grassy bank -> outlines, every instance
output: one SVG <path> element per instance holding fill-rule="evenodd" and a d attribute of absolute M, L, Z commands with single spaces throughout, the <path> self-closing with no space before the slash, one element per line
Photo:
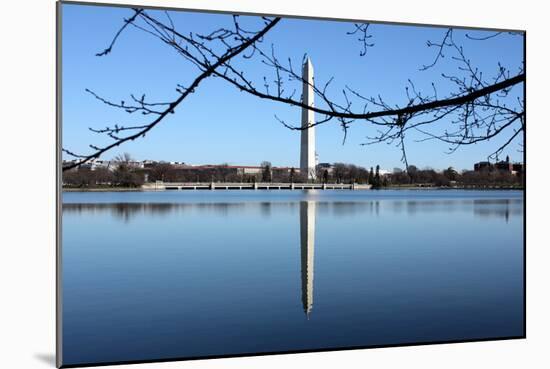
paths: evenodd
<path fill-rule="evenodd" d="M 140 192 L 145 191 L 141 188 L 137 188 L 133 187 L 134 188 L 126 187 L 84 187 L 80 188 L 70 187 L 63 187 L 62 190 L 64 192 Z"/>
<path fill-rule="evenodd" d="M 524 186 L 456 186 L 452 187 L 444 186 L 426 186 L 404 185 L 389 185 L 391 186 L 381 187 L 379 190 L 489 190 L 524 190 Z M 83 187 L 79 188 L 73 187 L 63 187 L 63 192 L 139 192 L 152 191 L 151 189 L 147 189 L 132 187 Z M 374 190 L 378 190 L 378 189 L 371 189 Z"/>
<path fill-rule="evenodd" d="M 381 187 L 380 189 L 384 189 L 399 190 L 399 189 L 406 190 L 427 190 L 431 189 L 446 190 L 522 190 L 525 188 L 522 186 L 518 186 L 514 185 L 510 186 L 499 186 L 497 185 L 489 186 L 430 186 L 403 185 L 390 185 L 385 187 Z"/>

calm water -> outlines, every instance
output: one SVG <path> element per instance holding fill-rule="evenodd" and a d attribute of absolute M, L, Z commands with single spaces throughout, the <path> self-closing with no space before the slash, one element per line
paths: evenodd
<path fill-rule="evenodd" d="M 189 191 L 133 193 L 63 193 L 63 363 L 69 364 L 158 359 L 423 342 L 521 336 L 523 332 L 523 193 L 518 191 L 458 191 L 426 190 L 418 191 Z"/>

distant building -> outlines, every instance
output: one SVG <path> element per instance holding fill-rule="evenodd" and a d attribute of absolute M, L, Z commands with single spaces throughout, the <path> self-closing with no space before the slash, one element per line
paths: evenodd
<path fill-rule="evenodd" d="M 118 167 L 119 163 L 114 160 L 110 160 L 92 159 L 82 164 L 77 167 L 78 170 L 89 170 L 93 171 L 101 169 L 105 169 L 113 171 Z M 150 160 L 145 160 L 143 161 L 131 161 L 127 162 L 127 165 L 133 168 L 140 169 L 144 169 L 151 168 L 158 163 Z M 75 164 L 79 161 L 75 159 L 76 160 L 63 160 L 62 165 L 64 167 L 70 165 Z"/>
<path fill-rule="evenodd" d="M 92 170 L 100 169 L 108 169 L 108 170 L 112 169 L 112 165 L 111 161 L 105 160 L 96 160 L 92 162 Z"/>
<path fill-rule="evenodd" d="M 102 160 L 98 159 L 93 159 L 89 161 L 80 165 L 78 168 L 79 169 L 89 170 L 94 171 L 100 169 L 105 169 L 112 170 L 113 166 L 111 162 L 109 161 Z M 63 166 L 67 165 L 68 164 L 73 164 L 77 162 L 77 160 L 73 160 L 69 161 L 63 161 Z"/>
<path fill-rule="evenodd" d="M 144 163 L 139 161 L 128 161 L 128 166 L 135 168 L 139 168 L 143 169 L 144 167 Z"/>
<path fill-rule="evenodd" d="M 300 172 L 299 168 L 287 167 L 273 167 L 272 170 L 274 172 L 285 173 L 289 173 L 294 169 L 295 174 Z"/>
<path fill-rule="evenodd" d="M 512 173 L 513 169 L 513 164 L 509 162 L 503 161 L 501 161 L 494 164 L 494 168 L 499 171 L 508 173 Z"/>
<path fill-rule="evenodd" d="M 509 156 L 507 156 L 505 161 L 500 161 L 494 164 L 495 168 L 495 169 L 499 170 L 499 171 L 508 173 L 512 173 L 513 168 L 513 164 L 510 161 Z"/>
<path fill-rule="evenodd" d="M 488 171 L 493 169 L 493 164 L 488 161 L 480 161 L 482 162 L 475 163 L 474 166 L 474 171 L 478 172 L 481 171 Z"/>
<path fill-rule="evenodd" d="M 73 164 L 76 164 L 77 160 L 63 160 L 62 163 L 62 168 L 64 168 Z"/>
<path fill-rule="evenodd" d="M 512 173 L 514 174 L 521 175 L 524 173 L 525 169 L 525 167 L 523 163 L 514 163 L 512 169 Z"/>
<path fill-rule="evenodd" d="M 260 166 L 229 166 L 227 167 L 236 169 L 238 174 L 257 174 L 262 173 L 262 172 L 264 168 Z"/>
<path fill-rule="evenodd" d="M 151 168 L 155 166 L 160 163 L 153 160 L 144 160 L 143 162 L 143 166 L 146 170 L 147 169 Z"/>
<path fill-rule="evenodd" d="M 200 171 L 203 170 L 225 170 L 241 175 L 252 175 L 261 174 L 265 168 L 261 166 L 232 165 L 219 164 L 192 165 L 188 165 L 180 162 L 177 164 L 170 163 L 175 169 L 190 170 Z M 291 167 L 271 167 L 272 171 L 286 172 L 289 173 L 293 168 Z M 294 167 L 295 172 L 299 172 L 299 168 L 295 168 Z"/>
<path fill-rule="evenodd" d="M 480 162 L 474 164 L 474 171 L 478 172 L 483 171 L 491 171 L 495 170 L 500 172 L 512 174 L 522 174 L 524 171 L 524 163 L 512 163 L 507 155 L 506 160 L 497 162 L 493 164 L 488 161 L 484 161 Z"/>
<path fill-rule="evenodd" d="M 188 165 L 185 166 L 181 169 L 198 170 L 208 170 L 223 169 L 234 172 L 241 175 L 246 174 L 261 174 L 264 168 L 260 166 L 249 166 L 227 165 L 216 165 L 208 164 L 206 165 L 196 165 L 198 166 Z"/>

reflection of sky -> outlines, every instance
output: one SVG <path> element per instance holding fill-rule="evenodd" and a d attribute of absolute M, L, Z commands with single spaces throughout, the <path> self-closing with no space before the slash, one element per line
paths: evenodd
<path fill-rule="evenodd" d="M 264 351 L 291 350 L 513 336 L 522 335 L 523 302 L 522 255 L 523 224 L 521 192 L 434 191 L 420 192 L 408 202 L 399 192 L 384 191 L 327 193 L 229 193 L 216 191 L 210 201 L 204 202 L 204 194 L 181 193 L 123 194 L 65 193 L 63 211 L 64 349 L 68 363 L 228 354 Z M 300 234 L 300 225 L 314 224 L 314 260 L 303 265 L 303 258 L 312 255 Z M 316 198 L 312 212 L 301 210 L 302 198 Z M 314 301 L 308 319 L 304 316 L 304 302 Z M 501 212 L 509 208 L 507 223 Z M 315 270 L 310 279 L 306 272 Z"/>

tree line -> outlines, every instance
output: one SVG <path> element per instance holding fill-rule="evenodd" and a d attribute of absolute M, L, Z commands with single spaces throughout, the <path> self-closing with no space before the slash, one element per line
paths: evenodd
<path fill-rule="evenodd" d="M 233 182 L 247 183 L 262 182 L 287 183 L 299 183 L 308 182 L 306 175 L 301 173 L 298 168 L 277 168 L 267 161 L 262 162 L 259 168 L 251 173 L 225 164 L 216 166 L 195 168 L 191 167 L 182 167 L 168 163 L 154 163 L 145 168 L 135 166 L 129 153 L 117 156 L 113 161 L 111 169 L 101 167 L 93 170 L 89 168 L 76 168 L 63 172 L 63 185 L 67 187 L 85 188 L 90 187 L 114 187 L 137 188 L 142 186 L 146 182 L 162 181 L 167 182 Z M 459 187 L 521 187 L 523 183 L 522 173 L 514 174 L 499 170 L 466 171 L 459 172 L 452 167 L 439 171 L 430 168 L 420 169 L 411 164 L 406 170 L 395 168 L 392 173 L 381 173 L 379 164 L 368 169 L 364 167 L 346 163 L 335 163 L 330 165 L 324 164 L 317 167 L 316 183 L 360 184 L 370 184 L 374 188 L 380 188 L 402 186 Z"/>
<path fill-rule="evenodd" d="M 87 187 L 113 187 L 136 188 L 141 187 L 145 181 L 145 177 L 144 172 L 132 165 L 132 159 L 129 154 L 125 153 L 113 158 L 113 170 L 102 167 L 93 169 L 85 167 L 75 168 L 70 170 L 64 171 L 62 179 L 64 187 L 76 187 L 80 188 Z"/>
<path fill-rule="evenodd" d="M 484 170 L 478 171 L 470 170 L 466 170 L 459 172 L 452 167 L 450 167 L 442 171 L 437 171 L 431 168 L 419 169 L 416 166 L 412 165 L 408 167 L 406 172 L 396 168 L 392 173 L 385 176 L 382 186 L 405 186 L 409 185 L 443 187 L 469 187 L 480 188 L 503 187 L 514 187 L 518 188 L 523 186 L 523 173 L 515 173 L 499 170 Z"/>

